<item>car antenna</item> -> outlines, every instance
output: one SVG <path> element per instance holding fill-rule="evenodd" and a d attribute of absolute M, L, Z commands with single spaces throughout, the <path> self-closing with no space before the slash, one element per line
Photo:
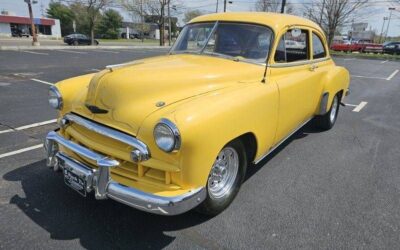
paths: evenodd
<path fill-rule="evenodd" d="M 262 83 L 266 83 L 266 76 L 268 68 L 268 64 L 266 62 L 264 73 L 263 72 L 263 77 L 261 81 Z"/>

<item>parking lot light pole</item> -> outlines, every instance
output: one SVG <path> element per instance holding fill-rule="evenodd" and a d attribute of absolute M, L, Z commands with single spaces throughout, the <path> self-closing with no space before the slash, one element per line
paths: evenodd
<path fill-rule="evenodd" d="M 389 15 L 388 24 L 385 34 L 385 40 L 386 40 L 388 33 L 390 25 L 390 23 L 392 15 L 392 11 L 396 9 L 392 7 L 389 8 L 390 13 Z"/>
<path fill-rule="evenodd" d="M 227 3 L 230 4 L 234 3 L 232 2 L 234 1 L 230 1 L 224 0 L 224 12 L 226 12 L 227 7 Z"/>
<path fill-rule="evenodd" d="M 33 38 L 32 43 L 33 46 L 39 46 L 40 44 L 37 39 L 37 36 L 35 27 L 33 17 L 32 4 L 36 4 L 37 2 L 37 0 L 24 0 L 28 5 L 30 20 L 31 24 L 32 38 Z"/>
<path fill-rule="evenodd" d="M 385 41 L 382 41 L 384 28 L 386 21 L 387 19 L 388 21 L 388 17 L 384 17 L 383 20 L 382 28 L 381 31 L 379 39 L 380 40 L 377 42 L 381 43 Z"/>

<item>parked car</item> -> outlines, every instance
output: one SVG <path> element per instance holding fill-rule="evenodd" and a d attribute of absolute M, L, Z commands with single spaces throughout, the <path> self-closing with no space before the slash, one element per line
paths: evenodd
<path fill-rule="evenodd" d="M 359 51 L 357 52 L 362 52 L 362 51 L 364 47 L 362 44 L 357 43 L 349 41 L 345 41 L 347 42 L 335 43 L 334 42 L 331 46 L 331 49 L 335 51 L 350 52 Z"/>
<path fill-rule="evenodd" d="M 382 44 L 368 43 L 364 43 L 363 46 L 364 46 L 361 52 L 366 53 L 375 53 L 375 54 L 379 53 L 383 53 L 383 46 Z"/>
<path fill-rule="evenodd" d="M 91 45 L 91 38 L 85 35 L 81 34 L 74 33 L 76 34 L 71 34 L 64 37 L 64 43 L 66 43 L 69 45 L 81 45 L 79 44 Z M 96 40 L 94 40 L 95 44 L 97 45 L 100 43 Z"/>
<path fill-rule="evenodd" d="M 84 196 L 93 191 L 96 199 L 111 199 L 144 211 L 164 215 L 176 215 L 196 207 L 203 213 L 216 214 L 228 207 L 238 192 L 248 168 L 253 168 L 253 163 L 258 163 L 311 119 L 316 125 L 325 130 L 332 128 L 337 120 L 340 104 L 349 92 L 349 73 L 345 68 L 336 66 L 330 55 L 324 33 L 318 25 L 306 19 L 285 14 L 232 12 L 213 14 L 197 17 L 184 27 L 173 47 L 167 55 L 108 66 L 100 72 L 64 80 L 51 87 L 49 93 L 49 104 L 58 111 L 59 129 L 49 132 L 46 139 L 47 164 L 55 170 L 62 170 L 66 184 Z M 285 38 L 290 36 L 306 48 L 285 49 Z M 208 31 L 209 36 L 196 36 L 195 33 Z"/>
<path fill-rule="evenodd" d="M 27 30 L 22 30 L 18 29 L 17 30 L 13 30 L 12 33 L 12 37 L 28 37 L 30 36 L 29 32 L 25 31 Z"/>
<path fill-rule="evenodd" d="M 389 54 L 396 54 L 394 55 L 400 54 L 400 42 L 390 42 L 386 44 L 383 47 L 383 49 L 384 53 Z"/>
<path fill-rule="evenodd" d="M 132 32 L 132 34 L 130 31 L 129 35 L 129 39 L 141 39 L 141 35 L 140 34 L 136 32 Z M 121 38 L 125 39 L 127 38 L 126 36 L 126 32 L 122 32 L 124 33 L 121 33 Z"/>

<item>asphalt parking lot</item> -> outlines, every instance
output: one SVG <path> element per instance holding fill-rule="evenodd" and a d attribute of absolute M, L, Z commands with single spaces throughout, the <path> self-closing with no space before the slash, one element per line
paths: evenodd
<path fill-rule="evenodd" d="M 200 249 L 380 249 L 400 249 L 400 83 L 399 62 L 345 58 L 335 58 L 336 64 L 346 66 L 352 74 L 351 94 L 345 101 L 348 105 L 341 108 L 338 120 L 334 128 L 327 132 L 321 132 L 308 125 L 295 134 L 266 159 L 250 169 L 242 188 L 233 204 L 220 215 L 210 218 L 191 212 L 176 217 L 164 217 L 145 213 L 110 200 L 98 201 L 91 197 L 84 199 L 64 184 L 61 174 L 56 174 L 45 166 L 44 153 L 40 145 L 46 133 L 55 127 L 56 112 L 47 105 L 47 93 L 49 85 L 66 78 L 96 71 L 108 65 L 165 53 L 163 49 L 126 49 L 120 50 L 0 51 L 0 248 L 9 249 L 96 249 L 143 248 Z"/>

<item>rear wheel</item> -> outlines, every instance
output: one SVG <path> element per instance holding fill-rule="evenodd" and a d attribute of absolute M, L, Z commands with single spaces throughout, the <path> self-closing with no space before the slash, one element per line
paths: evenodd
<path fill-rule="evenodd" d="M 74 47 L 75 46 L 79 45 L 79 42 L 75 40 L 73 43 Z"/>
<path fill-rule="evenodd" d="M 245 151 L 243 145 L 238 139 L 227 144 L 219 153 L 213 165 L 208 178 L 207 187 L 207 196 L 205 200 L 198 208 L 199 212 L 210 215 L 215 215 L 221 212 L 229 206 L 237 194 L 244 179 L 247 166 L 247 160 Z"/>
<path fill-rule="evenodd" d="M 315 122 L 318 127 L 322 129 L 327 130 L 331 129 L 334 125 L 337 119 L 338 114 L 339 110 L 339 102 L 340 102 L 338 93 L 336 94 L 332 102 L 331 108 L 330 109 L 326 114 L 319 116 L 318 115 L 315 119 Z"/>

